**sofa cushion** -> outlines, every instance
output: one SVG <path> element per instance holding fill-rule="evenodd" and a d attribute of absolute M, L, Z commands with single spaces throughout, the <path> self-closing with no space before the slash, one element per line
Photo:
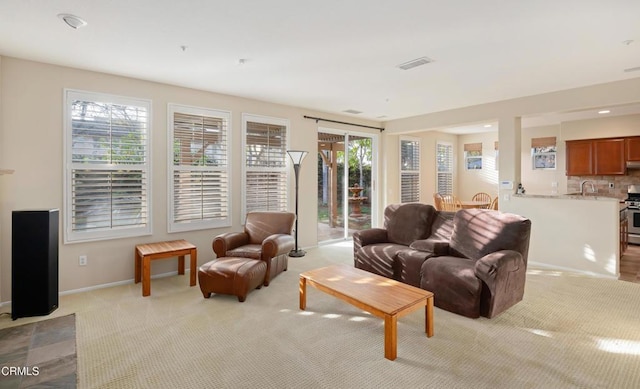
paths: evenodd
<path fill-rule="evenodd" d="M 450 243 L 450 249 L 452 254 L 476 260 L 488 254 L 502 250 L 512 250 L 520 252 L 523 256 L 526 264 L 526 257 L 528 250 L 531 223 L 530 220 L 518 215 L 493 210 L 481 209 L 463 209 L 455 213 L 453 224 L 453 232 Z"/>
<path fill-rule="evenodd" d="M 435 210 L 431 205 L 419 203 L 406 203 L 404 204 L 393 204 L 386 207 L 384 213 L 384 224 L 387 234 L 389 242 L 409 246 L 413 241 L 427 238 L 431 233 L 431 225 Z"/>
<path fill-rule="evenodd" d="M 421 268 L 424 262 L 433 256 L 433 252 L 425 251 L 421 251 L 410 249 L 406 249 L 398 252 L 396 259 L 396 271 L 399 281 L 416 287 L 420 287 L 421 277 Z"/>
<path fill-rule="evenodd" d="M 480 317 L 480 305 L 482 289 L 482 281 L 475 276 L 475 260 L 458 257 L 443 256 L 431 258 L 424 262 L 422 268 L 422 277 L 420 287 L 434 293 L 434 303 L 437 307 L 472 318 Z"/>
<path fill-rule="evenodd" d="M 436 256 L 448 255 L 449 241 L 439 240 L 429 238 L 427 239 L 417 240 L 410 244 L 410 249 L 431 253 Z"/>
<path fill-rule="evenodd" d="M 407 246 L 390 243 L 381 243 L 364 246 L 355 253 L 354 263 L 355 267 L 364 270 L 383 276 L 394 279 L 395 271 L 395 259 L 398 252 L 407 249 Z"/>

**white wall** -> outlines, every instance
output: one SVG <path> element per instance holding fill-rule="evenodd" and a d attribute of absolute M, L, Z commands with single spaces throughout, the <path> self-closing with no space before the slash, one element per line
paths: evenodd
<path fill-rule="evenodd" d="M 498 180 L 499 172 L 496 165 L 494 141 L 498 141 L 498 132 L 487 132 L 485 133 L 471 134 L 458 136 L 458 146 L 455 150 L 458 170 L 457 181 L 457 189 L 455 193 L 461 200 L 471 200 L 472 196 L 479 192 L 484 192 L 488 194 L 493 198 L 498 195 Z M 482 169 L 476 170 L 466 170 L 464 144 L 482 143 Z"/>
<path fill-rule="evenodd" d="M 528 128 L 522 130 L 521 147 L 521 180 L 527 194 L 562 194 L 566 193 L 567 179 L 565 173 L 565 147 L 564 143 L 560 137 L 560 124 L 551 126 Z M 557 148 L 556 159 L 556 168 L 552 170 L 534 170 L 533 166 L 531 150 L 531 139 L 540 137 L 556 137 L 556 144 Z M 556 186 L 552 185 L 556 182 Z"/>
<path fill-rule="evenodd" d="M 594 275 L 617 278 L 619 273 L 619 205 L 616 199 L 595 200 L 590 198 L 572 199 L 566 197 L 554 198 L 520 197 L 514 196 L 508 204 L 507 211 L 525 216 L 531 220 L 532 226 L 528 261 L 532 264 L 563 270 L 569 270 Z"/>
<path fill-rule="evenodd" d="M 241 172 L 241 113 L 248 113 L 289 119 L 291 124 L 291 148 L 311 151 L 302 166 L 300 176 L 299 243 L 302 248 L 317 245 L 316 162 L 318 123 L 302 118 L 307 115 L 380 127 L 380 123 L 225 95 L 105 74 L 4 57 L 0 65 L 1 98 L 0 135 L 0 167 L 15 169 L 15 174 L 0 176 L 0 302 L 10 300 L 11 266 L 11 210 L 58 207 L 63 212 L 63 89 L 70 88 L 152 100 L 152 146 L 153 236 L 75 244 L 61 244 L 59 253 L 60 290 L 64 291 L 132 279 L 134 270 L 133 256 L 135 244 L 172 239 L 186 239 L 198 246 L 199 265 L 215 257 L 211 248 L 212 237 L 223 232 L 241 230 L 240 210 Z M 169 102 L 232 111 L 232 202 L 233 228 L 167 234 L 167 106 Z M 177 261 L 155 261 L 152 267 L 152 275 L 177 270 Z M 290 209 L 294 210 L 294 196 L 293 173 L 290 173 Z M 88 266 L 78 267 L 78 257 L 81 253 L 88 256 Z M 338 129 L 346 127 L 337 124 L 331 126 Z M 380 132 L 358 128 L 358 131 Z"/>

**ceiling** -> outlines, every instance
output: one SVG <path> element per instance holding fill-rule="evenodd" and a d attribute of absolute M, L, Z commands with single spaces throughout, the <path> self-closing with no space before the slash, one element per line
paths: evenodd
<path fill-rule="evenodd" d="M 252 1 L 160 0 L 118 0 L 102 1 L 70 0 L 1 0 L 0 5 L 0 55 L 8 56 L 97 71 L 334 113 L 355 110 L 362 113 L 345 115 L 383 121 L 571 88 L 640 77 L 640 0 L 566 0 L 506 1 L 500 0 L 470 1 L 398 0 L 394 1 L 340 0 L 309 1 L 291 0 Z M 56 16 L 61 13 L 75 14 L 87 21 L 87 26 L 73 30 Z M 402 71 L 397 65 L 426 56 L 432 63 Z"/>

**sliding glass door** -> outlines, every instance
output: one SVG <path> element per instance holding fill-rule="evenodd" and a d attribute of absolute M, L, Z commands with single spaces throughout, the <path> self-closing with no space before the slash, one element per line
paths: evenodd
<path fill-rule="evenodd" d="M 338 240 L 348 239 L 355 231 L 371 227 L 376 216 L 375 175 L 375 150 L 377 139 L 374 135 L 363 133 L 338 131 L 322 128 L 318 134 L 318 239 L 319 243 Z"/>

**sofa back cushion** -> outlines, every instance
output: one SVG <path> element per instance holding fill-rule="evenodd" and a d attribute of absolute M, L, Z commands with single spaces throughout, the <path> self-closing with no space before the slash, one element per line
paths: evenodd
<path fill-rule="evenodd" d="M 456 212 L 453 222 L 453 232 L 450 243 L 450 249 L 453 254 L 476 260 L 488 254 L 502 250 L 513 250 L 521 253 L 526 264 L 528 252 L 531 224 L 530 220 L 518 215 L 485 209 L 464 209 Z"/>
<path fill-rule="evenodd" d="M 295 214 L 288 212 L 249 212 L 246 217 L 246 220 L 244 230 L 249 237 L 249 243 L 261 245 L 264 240 L 269 236 L 273 234 L 284 234 L 291 235 L 295 220 Z"/>
<path fill-rule="evenodd" d="M 384 226 L 387 231 L 387 235 L 389 242 L 408 246 L 415 240 L 427 238 L 431 233 L 431 225 L 435 212 L 435 208 L 429 204 L 415 203 L 406 203 L 404 204 L 392 204 L 386 207 L 384 213 Z"/>

